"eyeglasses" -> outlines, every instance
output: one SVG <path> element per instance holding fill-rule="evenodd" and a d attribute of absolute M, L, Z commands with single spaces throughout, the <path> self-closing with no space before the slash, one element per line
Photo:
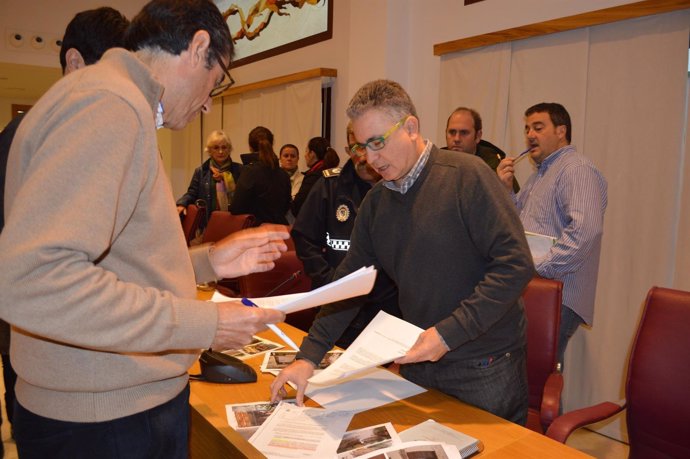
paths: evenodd
<path fill-rule="evenodd" d="M 365 144 L 356 143 L 350 147 L 350 152 L 360 158 L 366 155 L 366 150 L 377 151 L 385 147 L 387 138 L 401 126 L 410 115 L 406 115 L 402 119 L 395 124 L 385 133 L 382 136 L 370 138 Z"/>
<path fill-rule="evenodd" d="M 214 53 L 217 61 L 224 73 L 224 77 L 220 84 L 216 85 L 209 93 L 209 97 L 213 98 L 223 93 L 233 85 L 236 83 L 230 74 L 229 70 L 219 55 L 215 51 Z M 224 80 L 225 82 L 226 76 L 229 81 L 227 83 L 223 83 Z"/>

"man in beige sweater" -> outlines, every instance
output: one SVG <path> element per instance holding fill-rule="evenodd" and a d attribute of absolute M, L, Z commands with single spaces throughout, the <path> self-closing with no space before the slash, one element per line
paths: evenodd
<path fill-rule="evenodd" d="M 159 155 L 155 130 L 158 125 L 180 130 L 201 111 L 209 111 L 212 96 L 228 88 L 232 46 L 229 31 L 216 7 L 208 0 L 153 0 L 133 20 L 127 34 L 127 43 L 135 52 L 112 48 L 98 63 L 64 77 L 45 94 L 21 123 L 9 154 L 5 200 L 5 227 L 0 238 L 0 317 L 12 324 L 12 359 L 19 377 L 16 386 L 15 436 L 20 457 L 143 457 L 187 458 L 188 369 L 197 358 L 199 349 L 236 347 L 247 343 L 255 332 L 284 318 L 280 312 L 243 307 L 239 302 L 214 304 L 196 300 L 195 283 L 271 269 L 285 247 L 286 228 L 276 225 L 258 228 L 188 253 L 170 187 Z"/>

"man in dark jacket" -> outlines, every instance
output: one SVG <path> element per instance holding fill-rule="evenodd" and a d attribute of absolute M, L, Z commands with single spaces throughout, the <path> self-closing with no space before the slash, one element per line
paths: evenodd
<path fill-rule="evenodd" d="M 507 156 L 501 149 L 489 142 L 482 139 L 482 121 L 481 117 L 477 111 L 473 109 L 464 107 L 458 107 L 452 112 L 447 121 L 446 130 L 446 139 L 447 145 L 445 149 L 472 154 L 479 157 L 495 171 L 501 160 Z M 515 178 L 513 181 L 513 188 L 516 193 L 520 190 L 519 185 Z"/>
<path fill-rule="evenodd" d="M 367 162 L 365 157 L 358 157 L 351 152 L 351 146 L 356 143 L 350 124 L 347 130 L 348 146 L 346 150 L 350 157 L 344 167 L 324 170 L 309 194 L 294 224 L 291 234 L 295 244 L 298 257 L 302 260 L 307 275 L 311 278 L 313 288 L 317 288 L 330 282 L 336 268 L 344 258 L 350 246 L 350 236 L 359 207 L 366 194 L 381 177 Z M 399 316 L 397 288 L 393 282 L 384 272 L 379 272 L 373 291 L 368 296 L 367 302 L 347 329 L 336 343 L 340 347 L 347 348 L 380 310 Z"/>

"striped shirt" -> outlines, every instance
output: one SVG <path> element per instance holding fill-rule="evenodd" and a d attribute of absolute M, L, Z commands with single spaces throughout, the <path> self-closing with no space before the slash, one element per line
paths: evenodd
<path fill-rule="evenodd" d="M 542 277 L 560 280 L 564 283 L 563 303 L 575 312 L 588 324 L 592 323 L 603 226 L 604 213 L 607 205 L 607 182 L 591 161 L 577 152 L 574 146 L 569 145 L 550 154 L 538 167 L 515 198 L 524 230 L 554 237 L 556 241 L 549 253 L 534 260 L 536 270 Z"/>

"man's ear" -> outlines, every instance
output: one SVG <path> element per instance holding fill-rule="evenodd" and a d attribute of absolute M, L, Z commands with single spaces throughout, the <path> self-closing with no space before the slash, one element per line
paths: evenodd
<path fill-rule="evenodd" d="M 66 64 L 64 72 L 64 76 L 74 71 L 87 66 L 80 52 L 75 48 L 69 48 L 66 52 L 65 56 Z"/>
<path fill-rule="evenodd" d="M 556 127 L 556 132 L 559 138 L 565 139 L 567 130 L 565 125 L 559 125 L 557 126 Z"/>
<path fill-rule="evenodd" d="M 478 144 L 480 141 L 482 137 L 482 129 L 476 131 L 476 142 L 474 143 Z"/>
<path fill-rule="evenodd" d="M 411 139 L 415 139 L 419 134 L 419 121 L 417 117 L 411 115 L 407 117 L 407 118 L 403 124 L 402 128 L 407 132 Z"/>
<path fill-rule="evenodd" d="M 204 30 L 199 30 L 194 35 L 189 45 L 188 49 L 190 52 L 191 63 L 195 66 L 200 64 L 206 67 L 207 63 L 207 56 L 210 45 L 210 37 L 208 32 Z"/>

